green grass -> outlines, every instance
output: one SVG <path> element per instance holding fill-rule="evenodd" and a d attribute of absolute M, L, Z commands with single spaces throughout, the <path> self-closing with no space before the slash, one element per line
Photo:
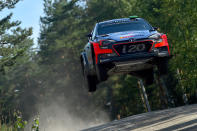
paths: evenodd
<path fill-rule="evenodd" d="M 5 125 L 6 124 L 0 126 L 0 131 L 17 131 L 15 130 L 14 129 L 12 126 Z"/>

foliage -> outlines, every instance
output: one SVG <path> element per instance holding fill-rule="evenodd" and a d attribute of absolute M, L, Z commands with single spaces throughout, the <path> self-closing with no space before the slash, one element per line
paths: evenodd
<path fill-rule="evenodd" d="M 21 113 L 20 115 L 16 115 L 15 129 L 18 130 L 24 130 L 25 127 L 27 123 L 27 121 L 24 121 L 22 118 Z"/>
<path fill-rule="evenodd" d="M 34 119 L 34 122 L 32 126 L 32 131 L 39 131 L 39 117 L 38 117 Z"/>

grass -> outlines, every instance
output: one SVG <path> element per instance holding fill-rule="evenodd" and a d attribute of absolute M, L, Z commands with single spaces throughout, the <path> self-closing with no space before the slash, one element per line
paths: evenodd
<path fill-rule="evenodd" d="M 0 131 L 17 131 L 15 130 L 14 129 L 12 126 L 10 126 L 3 124 L 4 125 L 0 125 Z"/>

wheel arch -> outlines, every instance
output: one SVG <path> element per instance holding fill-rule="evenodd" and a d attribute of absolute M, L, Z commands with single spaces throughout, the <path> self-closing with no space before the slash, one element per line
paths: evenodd
<path fill-rule="evenodd" d="M 91 47 L 91 51 L 92 59 L 94 67 L 95 67 L 96 63 L 95 59 L 95 55 L 94 46 L 92 42 Z"/>
<path fill-rule="evenodd" d="M 89 68 L 87 57 L 85 52 L 82 52 L 80 57 L 80 61 L 82 69 L 82 71 L 86 70 L 84 71 L 88 72 Z"/>

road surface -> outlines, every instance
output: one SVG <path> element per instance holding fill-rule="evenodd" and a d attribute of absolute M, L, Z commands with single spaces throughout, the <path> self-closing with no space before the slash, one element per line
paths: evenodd
<path fill-rule="evenodd" d="M 197 131 L 197 104 L 193 105 L 181 107 L 170 109 L 145 113 L 128 117 L 118 121 L 114 121 L 110 123 L 96 127 L 95 127 L 88 129 L 82 130 L 85 131 L 133 131 L 152 131 L 156 130 L 165 131 L 170 131 L 175 130 L 180 131 Z"/>

